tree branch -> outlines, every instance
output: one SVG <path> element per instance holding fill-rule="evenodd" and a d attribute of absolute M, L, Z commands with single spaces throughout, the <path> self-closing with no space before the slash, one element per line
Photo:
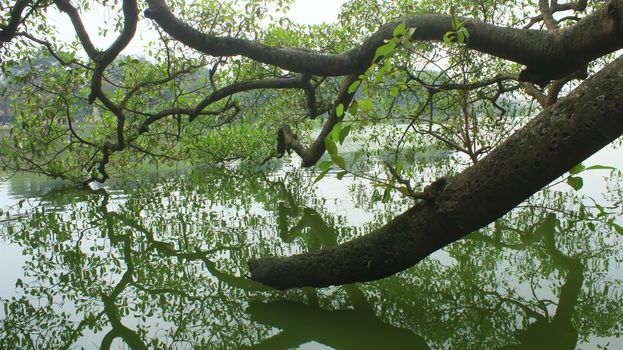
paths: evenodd
<path fill-rule="evenodd" d="M 10 12 L 9 19 L 8 23 L 4 26 L 0 26 L 0 42 L 8 42 L 13 39 L 17 32 L 18 27 L 21 21 L 23 20 L 22 15 L 23 10 L 26 8 L 30 1 L 28 0 L 17 0 L 14 5 Z"/>
<path fill-rule="evenodd" d="M 528 66 L 519 76 L 520 80 L 543 84 L 551 80 L 561 78 L 575 71 L 592 60 L 623 47 L 623 41 L 619 40 L 623 33 L 623 21 L 620 13 L 623 6 L 623 0 L 610 0 L 608 5 L 596 11 L 571 27 L 552 32 L 502 27 L 492 25 L 472 19 L 461 18 L 471 35 L 466 47 L 488 54 Z M 145 12 L 145 16 L 155 21 L 165 32 L 186 45 L 200 52 L 217 57 L 242 55 L 258 62 L 277 66 L 290 71 L 319 76 L 337 76 L 350 75 L 366 69 L 372 62 L 377 48 L 393 37 L 393 28 L 404 22 L 409 27 L 417 28 L 412 37 L 416 41 L 441 41 L 445 33 L 453 30 L 451 23 L 451 16 L 432 14 L 415 15 L 404 17 L 383 26 L 359 46 L 339 54 L 322 54 L 305 49 L 295 48 L 272 47 L 248 40 L 231 37 L 219 37 L 203 33 L 191 27 L 173 15 L 164 0 L 147 0 L 149 8 Z"/>
<path fill-rule="evenodd" d="M 249 261 L 251 279 L 279 289 L 307 286 L 317 287 L 374 280 L 392 275 L 413 265 L 437 250 L 496 220 L 543 187 L 586 158 L 623 134 L 623 104 L 611 101 L 623 101 L 623 85 L 620 77 L 623 72 L 623 58 L 619 58 L 585 81 L 569 95 L 541 113 L 480 161 L 452 178 L 434 200 L 420 202 L 384 226 L 367 235 L 329 249 L 286 257 L 269 257 Z"/>
<path fill-rule="evenodd" d="M 297 136 L 293 134 L 289 126 L 283 125 L 278 129 L 277 156 L 282 157 L 286 151 L 294 150 L 303 160 L 302 167 L 308 167 L 315 165 L 326 150 L 324 140 L 331 132 L 342 116 L 338 116 L 336 110 L 339 105 L 342 105 L 345 112 L 348 108 L 354 96 L 355 92 L 349 92 L 349 88 L 355 81 L 359 79 L 359 74 L 354 74 L 345 78 L 339 91 L 337 97 L 332 106 L 328 117 L 320 133 L 310 146 L 307 148 L 300 143 Z"/>

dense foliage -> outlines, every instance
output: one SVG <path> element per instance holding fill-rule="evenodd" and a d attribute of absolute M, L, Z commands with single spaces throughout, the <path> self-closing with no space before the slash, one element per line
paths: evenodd
<path fill-rule="evenodd" d="M 11 15 L 23 5 L 18 30 L 2 47 L 3 96 L 8 97 L 8 111 L 14 119 L 1 144 L 4 169 L 29 171 L 78 182 L 106 181 L 110 173 L 124 173 L 146 162 L 168 162 L 187 161 L 198 165 L 243 159 L 259 164 L 276 153 L 278 127 L 288 124 L 300 141 L 310 142 L 332 108 L 341 79 L 329 76 L 302 75 L 243 56 L 205 55 L 169 36 L 164 28 L 140 14 L 151 5 L 120 0 L 112 2 L 56 0 L 35 2 L 21 1 L 2 9 Z M 572 76 L 551 84 L 548 90 L 519 80 L 520 65 L 469 50 L 465 44 L 471 39 L 462 16 L 501 26 L 542 25 L 543 15 L 533 1 L 522 7 L 511 1 L 351 1 L 344 4 L 337 23 L 313 25 L 298 25 L 285 16 L 291 1 L 168 1 L 168 5 L 182 22 L 213 37 L 241 38 L 277 47 L 298 47 L 325 54 L 337 54 L 357 46 L 383 25 L 404 14 L 451 13 L 453 28 L 435 41 L 409 41 L 418 26 L 408 27 L 404 22 L 393 29 L 393 38 L 376 49 L 375 57 L 349 89 L 356 96 L 335 111 L 339 120 L 329 124 L 330 137 L 324 142 L 332 160 L 319 164 L 325 172 L 331 167 L 372 179 L 411 195 L 419 188 L 420 173 L 402 174 L 416 162 L 413 155 L 432 150 L 458 152 L 457 161 L 475 162 L 540 109 L 552 103 Z M 571 25 L 602 2 L 580 3 L 562 7 L 576 11 L 556 24 L 561 27 Z M 71 18 L 78 35 L 66 35 L 56 21 Z M 359 153 L 347 160 L 340 154 L 344 143 L 354 142 Z M 143 50 L 126 55 L 125 45 L 141 40 L 147 44 Z M 99 24 L 98 32 L 81 31 L 82 25 L 96 19 Z M 10 35 L 10 17 L 0 26 Z M 554 5 L 549 12 L 556 14 L 562 5 Z"/>

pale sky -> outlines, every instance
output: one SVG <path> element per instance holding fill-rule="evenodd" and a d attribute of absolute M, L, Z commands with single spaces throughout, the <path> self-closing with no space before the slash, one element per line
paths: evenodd
<path fill-rule="evenodd" d="M 288 13 L 288 17 L 300 24 L 317 24 L 325 22 L 330 23 L 337 21 L 337 16 L 341 6 L 347 0 L 296 0 Z M 107 11 L 111 10 L 100 8 L 89 14 L 83 14 L 84 23 L 94 44 L 101 49 L 105 48 L 111 44 L 116 36 L 101 37 L 97 36 L 98 28 L 103 26 Z M 140 20 L 137 33 L 132 41 L 124 51 L 123 54 L 129 55 L 134 54 L 140 54 L 144 51 L 141 37 L 145 37 L 147 40 L 155 38 L 155 33 L 147 31 L 148 25 L 148 20 Z M 60 34 L 60 38 L 70 42 L 75 36 L 75 32 L 70 22 L 65 14 L 56 12 L 47 19 L 59 28 Z"/>
<path fill-rule="evenodd" d="M 347 1 L 345 0 L 297 0 L 291 7 L 291 9 L 288 14 L 289 17 L 299 23 L 304 24 L 318 24 L 324 22 L 330 23 L 337 21 L 337 15 L 339 12 L 341 5 Z"/>

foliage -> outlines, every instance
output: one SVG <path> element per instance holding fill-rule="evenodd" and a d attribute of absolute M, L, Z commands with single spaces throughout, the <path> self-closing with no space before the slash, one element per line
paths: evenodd
<path fill-rule="evenodd" d="M 8 136 L 0 142 L 2 167 L 6 170 L 30 171 L 85 184 L 106 181 L 112 174 L 124 174 L 147 162 L 159 164 L 186 161 L 197 165 L 242 160 L 260 163 L 274 155 L 275 141 L 274 133 L 283 124 L 292 126 L 301 142 L 313 140 L 319 117 L 323 119 L 341 82 L 335 77 L 312 76 L 305 87 L 279 88 L 268 81 L 296 79 L 295 73 L 239 55 L 202 55 L 167 35 L 155 22 L 147 22 L 149 40 L 141 56 L 126 55 L 112 45 L 104 51 L 114 56 L 103 65 L 81 36 L 65 42 L 47 14 L 54 5 L 35 6 L 21 21 L 28 31 L 16 33 L 14 38 L 2 46 L 3 95 L 11 96 L 10 107 L 15 119 Z M 538 15 L 536 3 L 519 7 L 512 1 L 465 1 L 459 4 L 448 1 L 351 1 L 343 5 L 338 24 L 298 25 L 284 16 L 292 1 L 203 1 L 167 1 L 174 15 L 194 29 L 215 37 L 246 39 L 276 47 L 290 47 L 327 54 L 344 52 L 364 41 L 384 24 L 405 14 L 451 13 L 451 30 L 436 41 L 411 41 L 417 29 L 402 22 L 392 27 L 392 37 L 377 48 L 371 65 L 348 90 L 356 95 L 352 103 L 336 105 L 339 120 L 324 143 L 333 164 L 344 174 L 362 177 L 381 185 L 387 191 L 395 189 L 407 195 L 417 193 L 420 174 L 416 173 L 412 155 L 432 150 L 456 154 L 457 169 L 482 157 L 543 107 L 531 102 L 535 92 L 517 81 L 519 65 L 471 51 L 465 46 L 471 38 L 465 17 L 503 26 L 515 26 Z M 107 11 L 97 35 L 122 40 L 138 39 L 130 27 L 131 19 L 120 11 Z M 83 1 L 73 5 L 85 21 L 94 11 L 123 7 L 123 2 Z M 360 148 L 356 157 L 345 159 L 341 149 L 350 139 Z M 321 176 L 329 171 L 328 163 L 320 163 Z"/>

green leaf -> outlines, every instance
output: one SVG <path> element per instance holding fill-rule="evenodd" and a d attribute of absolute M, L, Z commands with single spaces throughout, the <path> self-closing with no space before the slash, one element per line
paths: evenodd
<path fill-rule="evenodd" d="M 407 30 L 406 22 L 403 21 L 402 23 L 395 27 L 393 31 L 393 35 L 394 37 L 398 37 L 406 34 Z"/>
<path fill-rule="evenodd" d="M 398 96 L 400 89 L 400 87 L 398 86 L 393 86 L 390 90 L 390 96 L 394 98 Z"/>
<path fill-rule="evenodd" d="M 340 137 L 340 133 L 342 129 L 342 122 L 339 122 L 335 124 L 331 132 L 330 136 L 333 141 L 337 143 L 338 142 Z"/>
<path fill-rule="evenodd" d="M 608 224 L 618 233 L 622 235 L 623 235 L 623 227 L 617 224 L 612 221 L 609 221 Z"/>
<path fill-rule="evenodd" d="M 460 27 L 460 23 L 458 19 L 459 18 L 457 18 L 453 16 L 452 19 L 452 28 L 456 30 Z"/>
<path fill-rule="evenodd" d="M 326 137 L 324 141 L 327 151 L 330 154 L 328 155 L 333 155 L 337 154 L 337 146 L 336 144 L 331 137 Z"/>
<path fill-rule="evenodd" d="M 450 43 L 454 41 L 455 36 L 456 36 L 454 32 L 447 32 L 443 37 L 444 44 L 445 43 Z"/>
<path fill-rule="evenodd" d="M 460 32 L 466 37 L 464 38 L 469 38 L 470 34 L 467 28 L 466 27 L 462 27 L 457 31 Z"/>
<path fill-rule="evenodd" d="M 569 172 L 570 174 L 575 175 L 580 173 L 584 171 L 586 168 L 584 165 L 580 164 L 579 164 L 570 169 Z"/>
<path fill-rule="evenodd" d="M 382 201 L 384 203 L 388 203 L 391 196 L 391 188 L 390 186 L 386 186 L 383 194 Z"/>
<path fill-rule="evenodd" d="M 374 60 L 375 61 L 379 58 L 383 57 L 385 58 L 390 56 L 394 52 L 396 48 L 396 44 L 390 41 L 388 43 L 378 47 L 376 50 Z"/>
<path fill-rule="evenodd" d="M 576 190 L 580 190 L 583 186 L 583 179 L 580 177 L 569 177 L 567 180 L 567 182 L 572 188 Z"/>
<path fill-rule="evenodd" d="M 372 100 L 368 99 L 362 99 L 364 100 L 359 100 L 359 108 L 363 111 L 361 112 L 367 113 L 371 111 L 372 109 Z"/>
<path fill-rule="evenodd" d="M 460 31 L 457 31 L 457 39 L 458 43 L 464 43 L 465 39 L 465 38 L 464 34 Z"/>
<path fill-rule="evenodd" d="M 337 174 L 336 176 L 338 180 L 342 180 L 343 177 L 347 174 L 349 173 L 346 171 L 342 171 L 338 173 Z"/>
<path fill-rule="evenodd" d="M 336 115 L 338 118 L 343 116 L 344 112 L 344 106 L 343 104 L 339 104 L 336 108 Z"/>
<path fill-rule="evenodd" d="M 352 128 L 352 126 L 350 125 L 346 125 L 340 130 L 339 137 L 339 143 L 342 144 L 350 132 Z"/>
<path fill-rule="evenodd" d="M 317 165 L 323 171 L 325 171 L 331 168 L 333 164 L 333 162 L 328 160 L 326 161 L 324 161 Z"/>
<path fill-rule="evenodd" d="M 351 94 L 356 92 L 359 87 L 361 83 L 361 80 L 356 80 L 349 86 L 348 93 L 350 93 Z"/>
<path fill-rule="evenodd" d="M 331 154 L 331 160 L 332 159 L 334 164 L 343 169 L 345 169 L 345 159 L 337 154 Z"/>
<path fill-rule="evenodd" d="M 358 111 L 359 105 L 357 101 L 353 101 L 355 102 L 352 102 L 349 108 L 349 113 L 354 116 L 356 115 Z"/>
<path fill-rule="evenodd" d="M 330 167 L 329 169 L 323 170 L 314 180 L 314 184 L 321 180 L 331 169 Z"/>
<path fill-rule="evenodd" d="M 596 203 L 595 202 L 595 206 L 600 212 L 597 216 L 597 217 L 601 217 L 602 216 L 607 215 L 607 213 L 604 208 L 604 207 Z"/>

